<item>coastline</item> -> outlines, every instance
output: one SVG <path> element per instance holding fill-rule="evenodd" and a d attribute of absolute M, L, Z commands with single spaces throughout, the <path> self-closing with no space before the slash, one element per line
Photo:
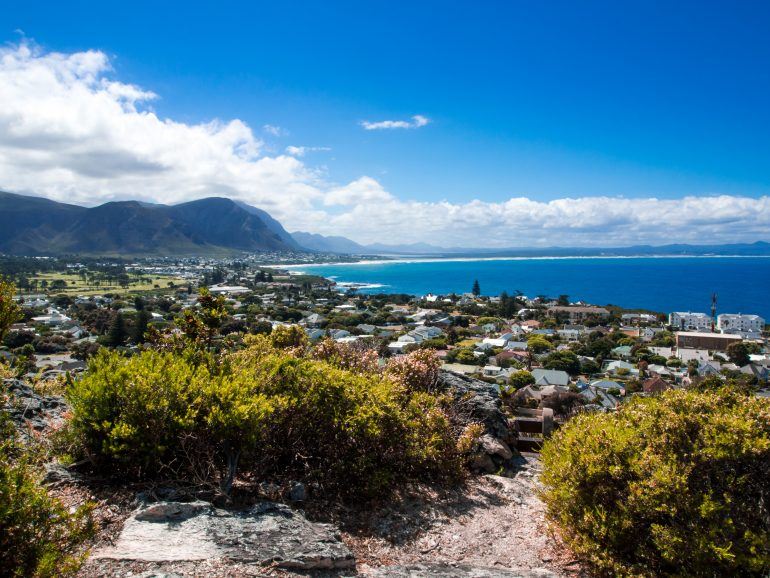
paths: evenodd
<path fill-rule="evenodd" d="M 408 257 L 392 259 L 362 259 L 357 261 L 308 263 L 296 264 L 265 264 L 264 267 L 279 269 L 291 269 L 327 266 L 361 266 L 383 264 L 398 264 L 444 262 L 517 261 L 579 260 L 638 259 L 719 259 L 766 258 L 770 259 L 770 255 L 683 255 L 652 254 L 648 255 L 603 255 L 587 256 L 583 255 L 569 256 L 539 256 L 477 257 Z"/>

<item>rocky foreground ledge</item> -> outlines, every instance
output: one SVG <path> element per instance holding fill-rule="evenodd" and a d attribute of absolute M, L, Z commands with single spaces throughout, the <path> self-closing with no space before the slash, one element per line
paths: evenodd
<path fill-rule="evenodd" d="M 260 503 L 245 511 L 235 512 L 218 509 L 205 501 L 187 502 L 161 502 L 142 506 L 127 520 L 116 543 L 93 552 L 92 559 L 129 560 L 144 562 L 190 562 L 221 558 L 227 559 L 236 564 L 244 563 L 267 567 L 303 570 L 336 569 L 355 567 L 354 555 L 340 539 L 339 532 L 330 525 L 310 522 L 286 505 L 270 502 Z"/>

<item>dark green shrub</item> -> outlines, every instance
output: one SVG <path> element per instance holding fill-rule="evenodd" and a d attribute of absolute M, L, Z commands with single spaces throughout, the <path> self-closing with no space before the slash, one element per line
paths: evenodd
<path fill-rule="evenodd" d="M 90 516 L 90 507 L 84 506 L 72 513 L 60 501 L 49 496 L 46 490 L 39 485 L 37 475 L 24 449 L 20 447 L 15 439 L 15 433 L 5 414 L 0 414 L 0 489 L 0 575 L 19 577 L 54 577 L 74 574 L 83 560 L 81 545 L 94 534 Z"/>
<path fill-rule="evenodd" d="M 770 492 L 770 402 L 725 389 L 703 393 L 691 391 L 669 391 L 653 398 L 635 398 L 614 414 L 585 414 L 572 419 L 547 442 L 542 452 L 544 496 L 550 518 L 557 524 L 572 549 L 609 575 L 646 576 L 761 576 L 770 571 L 770 515 L 768 507 Z"/>

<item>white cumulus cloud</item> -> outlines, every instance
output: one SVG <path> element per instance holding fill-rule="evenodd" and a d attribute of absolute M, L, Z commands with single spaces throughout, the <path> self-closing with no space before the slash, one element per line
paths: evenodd
<path fill-rule="evenodd" d="M 158 116 L 150 107 L 157 97 L 152 90 L 117 80 L 106 55 L 98 51 L 67 53 L 48 52 L 29 44 L 0 48 L 0 190 L 39 195 L 61 201 L 91 205 L 123 198 L 171 204 L 208 196 L 227 196 L 267 210 L 289 229 L 348 236 L 359 242 L 405 243 L 423 241 L 446 246 L 485 247 L 545 246 L 550 245 L 614 246 L 641 243 L 699 242 L 704 243 L 768 240 L 770 228 L 770 198 L 733 195 L 691 196 L 675 199 L 604 197 L 589 196 L 542 201 L 520 196 L 496 203 L 474 200 L 463 203 L 417 201 L 399 198 L 373 177 L 363 175 L 348 183 L 332 182 L 325 171 L 305 163 L 307 153 L 327 148 L 290 146 L 281 154 L 271 154 L 249 125 L 238 119 L 191 124 Z M 418 128 L 430 120 L 417 115 L 408 121 L 382 121 L 363 124 L 365 129 Z M 279 126 L 264 125 L 261 132 L 274 136 L 287 135 Z"/>
<path fill-rule="evenodd" d="M 297 157 L 301 157 L 311 152 L 327 152 L 332 149 L 329 147 L 324 147 L 294 146 L 290 145 L 285 148 L 286 153 Z"/>
<path fill-rule="evenodd" d="M 360 124 L 365 130 L 378 130 L 401 129 L 416 129 L 427 125 L 431 121 L 427 117 L 420 115 L 413 115 L 410 120 L 396 120 L 370 121 L 361 121 Z"/>

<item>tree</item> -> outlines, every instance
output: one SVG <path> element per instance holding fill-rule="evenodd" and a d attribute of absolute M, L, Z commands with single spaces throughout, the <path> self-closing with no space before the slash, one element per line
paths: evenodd
<path fill-rule="evenodd" d="M 559 295 L 557 301 L 558 305 L 563 306 L 567 306 L 570 304 L 569 300 L 569 296 L 565 294 L 561 294 L 563 295 Z"/>
<path fill-rule="evenodd" d="M 527 340 L 528 350 L 532 353 L 536 355 L 551 350 L 554 345 L 543 336 L 538 334 L 532 336 Z"/>
<path fill-rule="evenodd" d="M 127 331 L 125 325 L 125 321 L 121 313 L 117 311 L 110 324 L 107 335 L 106 344 L 115 347 L 123 345 L 125 343 L 127 336 Z"/>
<path fill-rule="evenodd" d="M 731 362 L 735 363 L 739 367 L 749 364 L 750 362 L 749 352 L 747 346 L 742 342 L 735 342 L 727 346 L 727 354 Z"/>
<path fill-rule="evenodd" d="M 529 371 L 522 370 L 512 373 L 509 379 L 509 385 L 517 390 L 522 388 L 528 385 L 536 383 L 534 377 Z"/>
<path fill-rule="evenodd" d="M 479 281 L 476 279 L 473 284 L 472 289 L 472 294 L 475 296 L 479 296 L 481 293 L 480 284 L 479 286 Z"/>
<path fill-rule="evenodd" d="M 0 343 L 3 340 L 11 325 L 21 318 L 21 308 L 13 299 L 15 292 L 15 286 L 11 283 L 6 281 L 0 277 Z"/>
<path fill-rule="evenodd" d="M 151 315 L 148 311 L 142 308 L 137 313 L 133 336 L 134 343 L 143 343 L 145 340 L 145 334 L 147 331 Z"/>
<path fill-rule="evenodd" d="M 581 364 L 576 354 L 571 351 L 556 351 L 549 354 L 543 364 L 544 368 L 548 369 L 565 371 L 571 375 L 578 375 L 581 371 Z"/>

